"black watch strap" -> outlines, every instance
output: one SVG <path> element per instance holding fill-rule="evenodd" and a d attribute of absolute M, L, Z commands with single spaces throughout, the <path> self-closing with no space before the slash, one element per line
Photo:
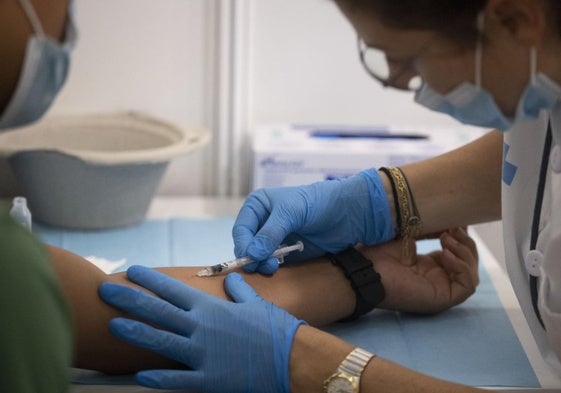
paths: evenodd
<path fill-rule="evenodd" d="M 380 276 L 374 269 L 371 261 L 367 259 L 359 252 L 351 247 L 337 254 L 326 254 L 332 263 L 340 267 L 349 280 L 356 295 L 356 306 L 352 315 L 341 321 L 352 321 L 367 313 L 377 306 L 385 298 L 385 291 Z"/>

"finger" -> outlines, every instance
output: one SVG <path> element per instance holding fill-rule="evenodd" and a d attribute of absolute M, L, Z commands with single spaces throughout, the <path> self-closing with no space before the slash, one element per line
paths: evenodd
<path fill-rule="evenodd" d="M 299 241 L 303 243 L 304 247 L 302 251 L 295 251 L 284 257 L 285 263 L 303 261 L 308 260 L 322 256 L 326 254 L 326 251 L 309 240 L 305 237 L 292 233 L 283 240 L 282 244 L 290 245 L 295 244 Z"/>
<path fill-rule="evenodd" d="M 462 259 L 456 256 L 450 249 L 445 247 L 442 251 L 441 257 L 436 259 L 437 264 L 439 264 L 449 275 L 452 274 L 456 275 L 459 274 L 463 274 L 469 271 L 469 264 Z"/>
<path fill-rule="evenodd" d="M 256 261 L 262 261 L 271 256 L 290 232 L 284 229 L 283 225 L 277 222 L 277 220 L 272 214 L 268 221 L 263 226 L 255 236 L 247 248 L 247 255 Z"/>
<path fill-rule="evenodd" d="M 158 389 L 184 389 L 190 391 L 200 391 L 205 385 L 202 372 L 198 371 L 172 370 L 149 370 L 136 373 L 136 379 L 139 384 L 146 387 Z"/>
<path fill-rule="evenodd" d="M 278 248 L 281 243 L 282 239 L 277 243 L 269 238 L 261 234 L 257 234 L 252 241 L 248 247 L 246 253 L 254 262 L 243 267 L 245 272 L 251 272 L 260 271 L 261 265 L 268 263 L 267 261 L 274 251 Z M 265 270 L 273 268 L 272 264 L 265 268 Z M 281 235 L 277 235 L 280 237 Z"/>
<path fill-rule="evenodd" d="M 185 311 L 165 301 L 138 289 L 112 283 L 103 283 L 99 288 L 99 296 L 106 302 L 111 305 L 127 312 L 135 316 L 149 321 L 167 329 L 189 335 L 193 331 L 194 325 L 187 316 Z"/>
<path fill-rule="evenodd" d="M 458 240 L 460 242 L 468 247 L 475 259 L 478 259 L 477 245 L 472 237 L 470 237 L 467 231 L 467 228 L 461 227 L 454 229 L 453 234 Z"/>
<path fill-rule="evenodd" d="M 248 197 L 244 203 L 237 216 L 232 230 L 232 234 L 235 246 L 234 251 L 236 257 L 242 257 L 247 255 L 247 248 L 263 223 L 266 221 L 269 216 L 269 210 L 268 208 L 259 196 L 262 192 L 258 189 Z"/>
<path fill-rule="evenodd" d="M 421 235 L 415 239 L 419 240 L 436 239 L 439 239 L 442 234 L 445 231 L 436 231 L 438 232 L 433 232 Z"/>
<path fill-rule="evenodd" d="M 254 262 L 243 267 L 243 270 L 246 272 L 251 273 L 256 271 L 262 274 L 268 275 L 272 275 L 278 270 L 279 266 L 279 262 L 277 258 L 272 257 L 262 261 L 258 262 Z"/>
<path fill-rule="evenodd" d="M 146 288 L 175 305 L 185 310 L 191 309 L 196 302 L 212 297 L 198 290 L 153 269 L 138 265 L 133 265 L 127 271 L 127 276 L 129 280 Z"/>
<path fill-rule="evenodd" d="M 247 249 L 249 245 L 252 241 L 254 237 L 254 233 L 253 232 L 242 227 L 238 227 L 234 226 L 232 230 L 232 237 L 234 244 L 234 253 L 237 259 L 246 256 L 247 256 Z"/>
<path fill-rule="evenodd" d="M 459 284 L 467 295 L 473 293 L 478 282 L 477 271 L 470 268 L 469 264 L 456 256 L 448 249 L 444 249 L 441 256 L 440 262 L 445 271 L 450 275 L 452 283 Z M 452 285 L 452 289 L 454 290 L 454 285 Z"/>
<path fill-rule="evenodd" d="M 468 267 L 463 269 L 457 269 L 457 273 L 450 275 L 450 297 L 454 305 L 462 302 L 474 293 L 479 282 L 477 270 L 470 270 Z M 458 258 L 453 255 L 449 250 L 444 250 L 442 258 L 442 263 L 448 271 L 454 271 L 452 265 L 455 259 L 457 263 Z"/>
<path fill-rule="evenodd" d="M 271 255 L 287 236 L 294 231 L 295 227 L 299 227 L 303 218 L 298 216 L 297 212 L 302 209 L 297 202 L 295 207 L 295 203 L 288 203 L 285 197 L 283 203 L 279 203 L 273 208 L 271 201 L 279 198 L 279 195 L 274 193 L 281 189 L 263 189 L 255 192 L 250 195 L 251 201 L 257 200 L 258 202 L 248 202 L 248 206 L 255 206 L 257 215 L 259 216 L 259 229 L 246 249 L 246 255 L 257 261 L 262 261 L 271 256 Z"/>
<path fill-rule="evenodd" d="M 278 259 L 274 257 L 272 257 L 260 263 L 257 269 L 258 272 L 265 275 L 271 275 L 275 273 L 279 268 L 280 264 Z"/>
<path fill-rule="evenodd" d="M 242 303 L 257 302 L 262 300 L 262 299 L 249 284 L 247 284 L 241 275 L 237 273 L 232 273 L 226 276 L 224 283 L 225 291 L 236 303 Z"/>
<path fill-rule="evenodd" d="M 278 269 L 278 262 L 275 264 L 273 260 L 269 257 L 281 243 L 284 238 L 284 232 L 280 231 L 278 227 L 274 231 L 270 231 L 271 223 L 267 222 L 255 237 L 251 232 L 243 233 L 243 229 L 239 228 L 234 238 L 235 246 L 234 252 L 237 257 L 249 256 L 257 262 L 245 266 L 243 271 L 250 272 L 258 271 L 264 274 L 272 274 Z"/>
<path fill-rule="evenodd" d="M 442 235 L 442 239 L 441 243 L 443 247 L 449 249 L 453 254 L 466 263 L 471 266 L 477 265 L 477 253 L 473 250 L 466 244 L 471 240 L 467 234 L 461 235 L 457 230 L 453 230 L 452 233 L 445 233 Z M 461 236 L 464 243 L 463 243 L 458 240 Z"/>
<path fill-rule="evenodd" d="M 132 344 L 155 352 L 161 355 L 177 361 L 191 367 L 194 359 L 198 351 L 193 350 L 191 340 L 183 336 L 163 330 L 158 329 L 141 322 L 125 318 L 115 318 L 110 321 L 109 326 L 110 331 L 120 339 Z"/>
<path fill-rule="evenodd" d="M 253 240 L 260 226 L 257 222 L 259 220 L 255 217 L 256 224 L 249 226 L 245 226 L 239 222 L 248 219 L 243 217 L 238 216 L 232 230 L 232 236 L 234 243 L 234 251 L 235 255 L 239 258 L 247 255 L 247 249 L 250 244 Z M 242 214 L 243 211 L 239 213 Z"/>
<path fill-rule="evenodd" d="M 441 235 L 440 241 L 443 249 L 442 251 L 442 255 L 447 257 L 448 262 L 453 264 L 449 266 L 452 270 L 448 269 L 444 266 L 445 270 L 454 273 L 458 273 L 459 268 L 465 269 L 469 269 L 469 263 L 464 258 L 460 258 L 455 252 L 455 251 L 458 246 L 458 242 L 447 232 L 446 232 Z M 442 261 L 436 261 L 441 265 L 442 265 Z"/>

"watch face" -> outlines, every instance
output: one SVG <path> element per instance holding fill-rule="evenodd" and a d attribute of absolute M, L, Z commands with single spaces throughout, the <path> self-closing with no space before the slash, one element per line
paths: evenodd
<path fill-rule="evenodd" d="M 334 377 L 330 380 L 326 390 L 327 393 L 356 393 L 356 385 L 351 378 L 353 378 L 339 375 Z"/>

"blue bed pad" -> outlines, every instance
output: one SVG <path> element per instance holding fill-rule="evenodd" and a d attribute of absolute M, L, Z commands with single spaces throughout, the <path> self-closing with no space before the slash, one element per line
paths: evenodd
<path fill-rule="evenodd" d="M 484 267 L 480 263 L 480 283 L 475 294 L 462 304 L 452 309 L 434 316 L 423 316 L 378 310 L 352 323 L 336 323 L 324 329 L 346 340 L 402 365 L 436 377 L 473 386 L 530 387 L 541 387 Z M 231 231 L 234 217 L 221 217 L 210 219 L 198 219 L 178 218 L 166 220 L 147 220 L 134 227 L 104 231 L 73 231 L 34 224 L 34 233 L 46 243 L 67 249 L 85 257 L 93 256 L 114 261 L 127 260 L 117 271 L 121 271 L 134 264 L 150 266 L 169 266 L 208 265 L 233 258 Z M 419 244 L 419 252 L 423 253 L 439 247 L 437 241 L 424 241 Z M 112 378 L 88 377 L 74 383 L 109 383 Z"/>

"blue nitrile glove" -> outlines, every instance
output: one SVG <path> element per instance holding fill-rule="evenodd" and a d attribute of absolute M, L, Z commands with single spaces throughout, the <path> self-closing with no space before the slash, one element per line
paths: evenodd
<path fill-rule="evenodd" d="M 186 365 L 190 370 L 150 370 L 137 373 L 136 378 L 139 384 L 152 388 L 171 389 L 185 389 L 196 392 L 289 392 L 289 359 L 295 333 L 303 321 L 298 320 L 287 312 L 264 300 L 236 273 L 229 274 L 224 281 L 225 290 L 234 302 L 225 301 L 204 293 L 154 270 L 140 266 L 132 266 L 127 271 L 128 279 L 146 288 L 162 298 L 155 297 L 142 290 L 106 282 L 100 286 L 99 293 L 104 301 L 135 316 L 153 323 L 167 330 L 162 330 L 131 319 L 117 318 L 110 321 L 109 329 L 118 337 L 128 342 L 156 352 Z"/>
<path fill-rule="evenodd" d="M 249 256 L 259 262 L 247 265 L 243 268 L 249 272 L 256 270 L 264 274 L 273 274 L 278 268 L 278 261 L 270 256 L 280 244 L 291 244 L 298 240 L 304 242 L 304 251 L 291 253 L 287 261 L 303 260 L 323 255 L 327 252 L 335 253 L 358 243 L 370 245 L 387 241 L 393 237 L 393 225 L 391 220 L 389 203 L 378 171 L 373 168 L 348 178 L 318 182 L 306 186 L 260 189 L 251 193 L 240 210 L 232 231 L 235 248 L 234 252 L 237 257 Z"/>

